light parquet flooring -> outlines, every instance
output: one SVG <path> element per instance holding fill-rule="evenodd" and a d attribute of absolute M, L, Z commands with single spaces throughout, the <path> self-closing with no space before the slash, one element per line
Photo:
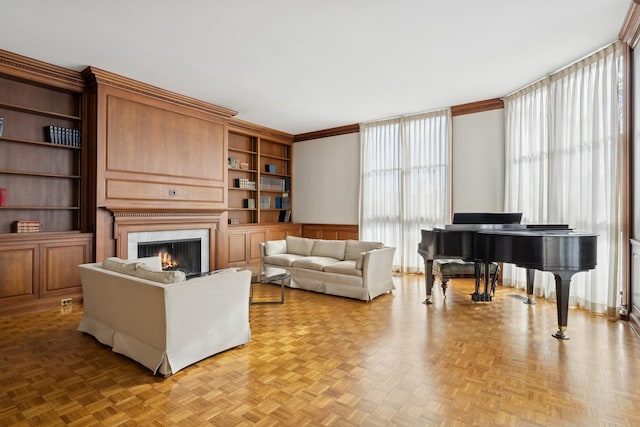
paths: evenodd
<path fill-rule="evenodd" d="M 299 426 L 636 426 L 640 425 L 640 340 L 626 321 L 612 321 L 575 308 L 569 311 L 568 342 L 550 337 L 556 329 L 556 303 L 539 300 L 536 306 L 523 305 L 523 291 L 498 286 L 497 296 L 492 303 L 471 303 L 472 281 L 452 280 L 445 301 L 436 285 L 434 304 L 428 307 L 419 302 L 424 298 L 424 275 L 395 277 L 397 290 L 369 303 L 287 288 L 285 305 L 251 305 L 250 318 L 253 337 L 250 343 L 199 362 L 166 379 L 152 375 L 149 370 L 103 346 L 92 337 L 76 331 L 83 309 L 76 304 L 71 311 L 56 310 L 0 319 L 0 426 L 216 425 Z M 279 286 L 260 285 L 255 295 L 279 297 Z"/>

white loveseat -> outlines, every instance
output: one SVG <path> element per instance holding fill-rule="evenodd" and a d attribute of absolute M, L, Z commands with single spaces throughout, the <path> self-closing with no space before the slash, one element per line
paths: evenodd
<path fill-rule="evenodd" d="M 260 244 L 263 266 L 284 268 L 290 272 L 291 278 L 286 284 L 292 288 L 299 288 L 339 296 L 353 298 L 367 301 L 395 289 L 392 278 L 392 264 L 395 248 L 385 247 L 382 243 L 351 240 L 323 240 L 289 236 L 284 240 L 268 241 Z"/>
<path fill-rule="evenodd" d="M 249 270 L 241 271 L 229 270 L 185 281 L 183 272 L 162 272 L 160 257 L 125 260 L 110 258 L 101 263 L 83 264 L 78 267 L 82 283 L 84 312 L 78 330 L 92 335 L 100 342 L 111 347 L 114 352 L 120 353 L 138 362 L 152 371 L 168 376 L 200 360 L 250 341 L 251 337 L 249 322 L 249 298 L 251 274 Z"/>

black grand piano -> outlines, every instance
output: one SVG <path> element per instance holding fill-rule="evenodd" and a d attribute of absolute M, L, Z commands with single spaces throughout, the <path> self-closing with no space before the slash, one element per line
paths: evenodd
<path fill-rule="evenodd" d="M 484 266 L 484 293 L 480 292 L 478 268 L 476 266 L 476 289 L 471 298 L 475 301 L 490 301 L 489 292 L 489 263 L 494 262 L 511 263 L 527 269 L 527 303 L 534 304 L 533 291 L 534 270 L 551 272 L 555 277 L 557 300 L 558 330 L 553 336 L 560 339 L 568 339 L 566 335 L 570 281 L 575 273 L 595 268 L 597 260 L 597 235 L 572 231 L 566 224 L 520 224 L 521 213 L 455 213 L 453 223 L 442 228 L 423 229 L 418 251 L 425 261 L 426 295 L 425 304 L 431 304 L 433 280 L 432 270 L 433 260 L 439 258 L 458 258 Z"/>

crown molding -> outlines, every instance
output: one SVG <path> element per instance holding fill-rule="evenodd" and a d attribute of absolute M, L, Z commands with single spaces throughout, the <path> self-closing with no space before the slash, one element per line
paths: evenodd
<path fill-rule="evenodd" d="M 87 86 L 100 85 L 105 85 L 128 91 L 183 107 L 185 107 L 227 118 L 234 116 L 239 112 L 230 109 L 205 102 L 197 99 L 182 95 L 141 82 L 107 71 L 91 66 L 82 71 L 82 75 L 86 82 Z"/>
<path fill-rule="evenodd" d="M 317 139 L 326 137 L 335 136 L 359 132 L 359 124 L 354 124 L 322 130 L 316 131 L 300 134 L 294 135 L 294 142 L 299 142 L 309 140 Z"/>
<path fill-rule="evenodd" d="M 619 38 L 622 42 L 627 43 L 633 50 L 640 40 L 640 0 L 635 0 L 630 5 L 626 16 L 619 33 Z"/>
<path fill-rule="evenodd" d="M 46 85 L 78 92 L 83 90 L 85 86 L 81 73 L 58 66 L 0 49 L 0 73 L 23 79 L 40 83 Z"/>
<path fill-rule="evenodd" d="M 487 111 L 504 108 L 504 103 L 502 99 L 498 98 L 491 99 L 464 104 L 451 107 L 451 115 L 456 116 L 469 114 Z"/>

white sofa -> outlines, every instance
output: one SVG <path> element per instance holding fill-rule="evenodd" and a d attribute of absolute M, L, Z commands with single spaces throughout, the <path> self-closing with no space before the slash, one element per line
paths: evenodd
<path fill-rule="evenodd" d="M 378 296 L 395 289 L 392 278 L 392 264 L 395 248 L 385 247 L 382 243 L 351 240 L 323 240 L 289 236 L 284 240 L 268 241 L 260 244 L 263 266 L 284 268 L 290 272 L 292 278 L 285 284 L 292 288 L 299 288 L 339 296 L 369 301 Z"/>
<path fill-rule="evenodd" d="M 85 264 L 78 266 L 82 283 L 84 312 L 78 330 L 92 335 L 100 342 L 111 347 L 114 352 L 120 353 L 138 362 L 152 371 L 168 376 L 198 361 L 220 352 L 249 342 L 251 338 L 249 319 L 249 298 L 251 274 L 249 270 L 242 271 L 228 270 L 185 281 L 183 272 L 162 272 L 160 257 L 122 261 L 112 257 L 100 263 Z"/>

